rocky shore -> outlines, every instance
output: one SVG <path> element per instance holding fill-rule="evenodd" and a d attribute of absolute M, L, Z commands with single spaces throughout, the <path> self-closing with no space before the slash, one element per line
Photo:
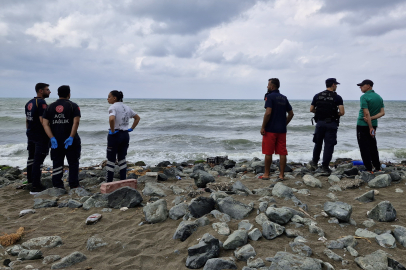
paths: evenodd
<path fill-rule="evenodd" d="M 22 237 L 11 245 L 5 244 L 0 247 L 1 269 L 155 269 L 160 266 L 169 269 L 245 269 L 279 270 L 294 269 L 350 269 L 397 270 L 406 269 L 406 201 L 403 194 L 406 176 L 406 164 L 387 164 L 383 171 L 372 174 L 362 171 L 362 166 L 353 166 L 351 160 L 341 159 L 332 164 L 333 171 L 331 175 L 324 175 L 313 170 L 306 164 L 290 164 L 285 168 L 285 181 L 277 181 L 279 166 L 277 160 L 271 167 L 271 179 L 266 181 L 258 178 L 264 171 L 264 162 L 258 158 L 248 161 L 221 160 L 219 164 L 190 161 L 180 163 L 162 162 L 154 166 L 147 166 L 142 162 L 129 164 L 128 179 L 137 179 L 137 188 L 122 187 L 110 193 L 100 193 L 100 185 L 105 182 L 105 171 L 102 165 L 81 169 L 79 176 L 81 187 L 73 190 L 52 188 L 51 167 L 43 172 L 42 182 L 48 189 L 34 196 L 28 194 L 29 185 L 22 185 L 25 178 L 23 170 L 0 165 L 0 194 L 2 202 L 0 206 L 0 233 L 11 235 L 22 227 L 24 231 Z M 63 174 L 66 181 L 67 169 Z"/>

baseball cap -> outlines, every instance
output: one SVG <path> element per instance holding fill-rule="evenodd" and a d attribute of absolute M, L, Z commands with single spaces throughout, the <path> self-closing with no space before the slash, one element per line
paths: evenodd
<path fill-rule="evenodd" d="M 374 84 L 371 80 L 367 79 L 365 80 L 364 80 L 360 83 L 357 84 L 357 86 L 362 86 L 366 84 L 371 85 L 369 86 L 373 86 L 373 84 Z"/>
<path fill-rule="evenodd" d="M 341 83 L 337 82 L 336 78 L 329 78 L 326 80 L 326 84 L 329 83 L 339 84 Z"/>

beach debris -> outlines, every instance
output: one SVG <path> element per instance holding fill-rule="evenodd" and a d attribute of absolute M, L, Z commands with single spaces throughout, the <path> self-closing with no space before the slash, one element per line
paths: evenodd
<path fill-rule="evenodd" d="M 126 211 L 130 208 L 126 207 L 122 207 L 121 206 L 120 211 Z"/>
<path fill-rule="evenodd" d="M 5 247 L 10 246 L 14 244 L 21 239 L 21 238 L 24 233 L 24 227 L 20 227 L 16 232 L 16 233 L 9 234 L 3 233 L 4 234 L 0 236 L 0 245 Z"/>
<path fill-rule="evenodd" d="M 97 213 L 90 215 L 86 220 L 86 225 L 92 225 L 98 222 L 102 217 L 102 215 Z"/>
<path fill-rule="evenodd" d="M 22 217 L 28 214 L 33 214 L 37 212 L 33 209 L 24 209 L 26 210 L 21 210 L 19 214 L 19 217 Z"/>

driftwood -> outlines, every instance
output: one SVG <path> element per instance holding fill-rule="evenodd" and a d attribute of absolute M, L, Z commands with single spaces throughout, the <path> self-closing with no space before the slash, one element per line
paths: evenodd
<path fill-rule="evenodd" d="M 1 236 L 0 237 L 0 245 L 5 246 L 5 247 L 8 246 L 15 244 L 16 242 L 20 240 L 24 232 L 24 227 L 20 227 L 17 231 L 16 233 L 9 234 L 5 234 L 5 233 Z"/>

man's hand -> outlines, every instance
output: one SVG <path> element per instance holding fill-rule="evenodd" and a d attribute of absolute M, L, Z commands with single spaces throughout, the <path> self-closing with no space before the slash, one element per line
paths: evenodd
<path fill-rule="evenodd" d="M 260 132 L 262 136 L 263 134 L 263 137 L 266 133 L 265 128 L 261 128 Z"/>
<path fill-rule="evenodd" d="M 58 145 L 57 141 L 55 137 L 53 137 L 50 139 L 51 143 L 51 147 L 52 149 L 56 149 L 58 146 Z"/>
<path fill-rule="evenodd" d="M 133 130 L 134 129 L 130 128 L 129 127 L 128 132 L 132 132 Z"/>
<path fill-rule="evenodd" d="M 116 130 L 113 132 L 112 133 L 111 129 L 109 129 L 109 133 L 107 134 L 111 135 L 115 134 L 119 132 L 120 131 Z"/>
<path fill-rule="evenodd" d="M 376 131 L 372 128 L 370 128 L 370 135 L 373 137 L 375 137 L 376 133 Z"/>
<path fill-rule="evenodd" d="M 72 145 L 73 141 L 73 137 L 69 137 L 65 140 L 64 145 L 65 143 L 65 149 L 66 149 L 70 146 Z"/>

